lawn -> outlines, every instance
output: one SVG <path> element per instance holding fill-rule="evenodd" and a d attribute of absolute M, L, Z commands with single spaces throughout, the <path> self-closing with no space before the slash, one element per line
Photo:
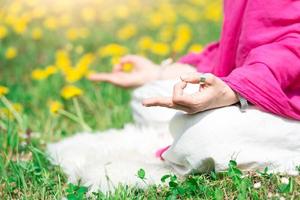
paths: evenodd
<path fill-rule="evenodd" d="M 130 91 L 105 83 L 92 83 L 86 80 L 86 76 L 96 71 L 109 71 L 122 55 L 137 54 L 146 56 L 158 63 L 167 58 L 177 59 L 188 52 L 200 52 L 204 45 L 219 38 L 222 16 L 221 1 L 195 0 L 74 0 L 0 0 L 0 199 L 66 199 L 215 199 L 300 199 L 300 178 L 270 173 L 267 168 L 262 172 L 241 172 L 234 161 L 228 161 L 229 171 L 222 173 L 213 173 L 205 175 L 193 175 L 183 181 L 171 174 L 164 176 L 160 185 L 149 186 L 145 189 L 131 188 L 120 184 L 113 193 L 104 194 L 99 191 L 87 196 L 87 188 L 79 184 L 67 184 L 67 178 L 59 167 L 53 165 L 49 162 L 45 151 L 47 143 L 54 142 L 80 131 L 89 130 L 97 131 L 112 128 L 122 128 L 125 123 L 132 122 L 131 111 L 129 106 Z M 136 175 L 147 183 L 147 173 L 141 169 Z"/>

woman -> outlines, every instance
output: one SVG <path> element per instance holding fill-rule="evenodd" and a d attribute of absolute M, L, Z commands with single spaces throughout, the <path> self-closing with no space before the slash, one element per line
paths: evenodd
<path fill-rule="evenodd" d="M 182 111 L 176 114 L 170 122 L 170 132 L 174 140 L 171 146 L 163 149 L 158 153 L 167 165 L 180 175 L 184 175 L 192 173 L 206 172 L 214 168 L 218 171 L 226 170 L 229 159 L 236 159 L 242 169 L 248 170 L 255 169 L 261 169 L 267 166 L 274 171 L 294 173 L 296 166 L 300 164 L 300 124 L 298 120 L 300 120 L 300 1 L 288 0 L 274 0 L 256 1 L 240 0 L 236 1 L 224 0 L 224 22 L 220 41 L 210 45 L 200 54 L 189 54 L 181 58 L 178 63 L 158 67 L 150 61 L 142 57 L 130 55 L 124 57 L 111 73 L 101 73 L 92 75 L 89 80 L 96 81 L 104 81 L 124 87 L 135 87 L 144 85 L 138 91 L 152 91 L 148 83 L 157 80 L 180 78 L 182 80 L 175 84 L 172 95 L 166 96 L 166 93 L 157 93 L 157 97 L 143 99 L 143 105 L 148 107 L 157 106 L 171 108 Z M 135 67 L 132 73 L 122 73 L 122 64 L 131 62 Z M 198 89 L 192 93 L 186 93 L 185 87 L 190 84 L 195 84 Z M 242 106 L 243 112 L 235 105 L 240 102 Z M 146 112 L 145 108 L 134 109 Z M 247 109 L 246 99 L 251 105 Z"/>

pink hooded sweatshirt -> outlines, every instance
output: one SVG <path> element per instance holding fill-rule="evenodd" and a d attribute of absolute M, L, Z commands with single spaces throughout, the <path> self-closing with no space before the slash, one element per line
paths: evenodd
<path fill-rule="evenodd" d="M 198 54 L 191 53 L 181 58 L 179 62 L 196 66 L 199 72 L 212 73 L 221 78 L 234 90 L 249 101 L 264 110 L 282 116 L 300 120 L 300 0 L 224 0 L 224 21 L 220 41 L 209 45 L 206 48 L 202 53 Z"/>

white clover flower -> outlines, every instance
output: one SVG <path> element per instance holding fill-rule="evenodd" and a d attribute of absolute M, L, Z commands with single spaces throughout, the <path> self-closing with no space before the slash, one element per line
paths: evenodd
<path fill-rule="evenodd" d="M 286 177 L 282 177 L 281 179 L 281 183 L 285 184 L 289 184 L 289 179 Z"/>
<path fill-rule="evenodd" d="M 261 186 L 261 182 L 258 182 L 256 183 L 252 186 L 256 189 L 260 188 Z"/>

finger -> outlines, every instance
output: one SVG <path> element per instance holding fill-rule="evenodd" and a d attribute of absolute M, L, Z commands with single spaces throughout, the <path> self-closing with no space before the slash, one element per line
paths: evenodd
<path fill-rule="evenodd" d="M 198 83 L 202 84 L 200 83 L 207 84 L 213 84 L 215 80 L 215 76 L 209 73 L 201 74 L 203 73 L 198 73 L 192 72 L 194 73 L 189 73 L 181 76 L 181 80 L 189 83 L 200 84 Z"/>
<path fill-rule="evenodd" d="M 135 64 L 137 59 L 138 59 L 138 56 L 134 55 L 127 55 L 123 57 L 120 59 L 120 64 L 121 66 L 126 63 L 130 63 Z"/>
<path fill-rule="evenodd" d="M 113 72 L 118 72 L 123 71 L 123 65 L 127 63 L 130 63 L 135 64 L 137 59 L 138 59 L 138 56 L 134 55 L 125 55 L 127 56 L 123 56 L 120 60 L 120 62 L 113 67 Z"/>
<path fill-rule="evenodd" d="M 112 79 L 113 79 L 113 73 L 95 73 L 97 74 L 92 74 L 88 76 L 88 78 L 89 80 L 97 82 L 108 81 Z"/>
<path fill-rule="evenodd" d="M 183 92 L 187 85 L 187 82 L 182 81 L 180 82 L 179 82 L 174 85 L 173 92 L 173 97 L 176 96 L 183 96 Z"/>
<path fill-rule="evenodd" d="M 153 97 L 155 98 L 151 98 L 145 99 L 143 100 L 142 104 L 147 107 L 158 106 L 163 107 L 170 108 L 187 112 L 188 113 L 192 112 L 191 111 L 191 109 L 183 106 L 179 105 L 173 103 L 172 98 L 168 97 Z"/>
<path fill-rule="evenodd" d="M 190 83 L 193 83 L 198 84 L 200 82 L 200 78 L 199 77 L 203 74 L 195 72 L 193 72 L 185 74 L 180 77 L 182 81 Z"/>
<path fill-rule="evenodd" d="M 174 106 L 172 99 L 173 98 L 167 97 L 155 97 L 151 98 L 148 98 L 143 100 L 142 104 L 147 107 L 154 106 L 159 106 L 171 108 Z"/>
<path fill-rule="evenodd" d="M 127 87 L 128 83 L 128 82 L 121 74 L 115 73 L 97 73 L 99 74 L 94 74 L 89 76 L 88 79 L 95 82 L 108 82 L 118 86 Z"/>
<path fill-rule="evenodd" d="M 194 100 L 191 95 L 184 95 L 184 89 L 186 88 L 187 84 L 187 83 L 183 81 L 176 84 L 175 85 L 173 91 L 173 98 L 172 96 L 173 103 L 185 106 L 185 107 L 189 107 L 194 104 Z"/>

